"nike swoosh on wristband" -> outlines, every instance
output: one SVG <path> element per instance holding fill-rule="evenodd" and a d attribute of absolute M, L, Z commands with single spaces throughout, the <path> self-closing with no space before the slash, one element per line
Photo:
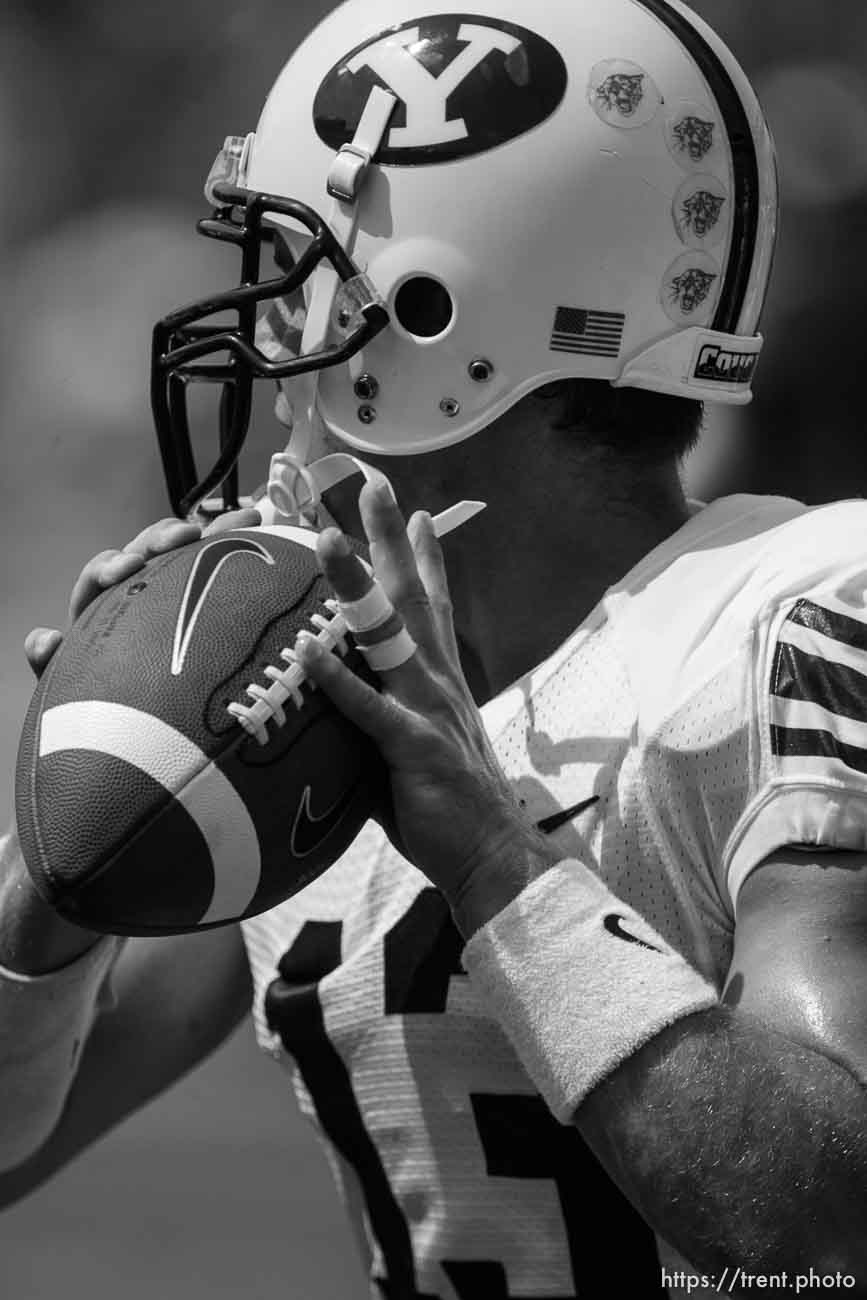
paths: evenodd
<path fill-rule="evenodd" d="M 605 929 L 614 936 L 627 941 L 637 944 L 660 954 L 661 950 L 623 929 L 621 923 L 623 918 L 614 912 L 605 916 L 603 922 Z"/>
<path fill-rule="evenodd" d="M 599 801 L 599 795 L 588 798 L 568 808 L 542 819 L 536 823 L 537 828 L 547 834 L 551 833 L 572 820 Z"/>
<path fill-rule="evenodd" d="M 303 858 L 316 850 L 338 824 L 355 793 L 354 789 L 342 794 L 332 806 L 319 816 L 314 815 L 310 808 L 311 787 L 305 786 L 294 821 L 290 838 L 290 849 L 295 858 Z"/>

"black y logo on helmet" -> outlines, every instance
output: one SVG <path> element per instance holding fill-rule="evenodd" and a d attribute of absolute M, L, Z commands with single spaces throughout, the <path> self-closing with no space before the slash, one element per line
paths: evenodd
<path fill-rule="evenodd" d="M 179 675 L 183 670 L 191 639 L 200 615 L 210 594 L 218 574 L 225 563 L 235 555 L 251 554 L 270 565 L 274 564 L 273 556 L 262 544 L 251 539 L 236 537 L 224 537 L 204 546 L 198 553 L 191 568 L 184 591 L 175 629 L 171 668 L 172 675 Z"/>
<path fill-rule="evenodd" d="M 384 165 L 409 166 L 440 162 L 480 153 L 525 133 L 548 118 L 563 100 L 568 76 L 562 56 L 550 43 L 522 26 L 477 15 L 444 14 L 424 16 L 373 37 L 345 56 L 324 78 L 314 102 L 314 122 L 319 137 L 334 150 L 352 139 L 372 88 L 379 84 L 400 99 L 375 161 Z"/>

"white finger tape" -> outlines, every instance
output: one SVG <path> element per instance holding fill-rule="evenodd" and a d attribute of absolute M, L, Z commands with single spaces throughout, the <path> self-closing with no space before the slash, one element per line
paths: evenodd
<path fill-rule="evenodd" d="M 378 672 L 390 670 L 399 667 L 410 659 L 417 649 L 416 644 L 404 626 L 398 633 L 384 641 L 367 647 L 359 645 L 359 649 L 366 659 L 370 667 Z"/>
<path fill-rule="evenodd" d="M 394 612 L 394 608 L 379 582 L 374 579 L 370 588 L 364 596 L 355 601 L 338 601 L 339 609 L 350 631 L 356 633 L 368 631 L 383 624 Z"/>

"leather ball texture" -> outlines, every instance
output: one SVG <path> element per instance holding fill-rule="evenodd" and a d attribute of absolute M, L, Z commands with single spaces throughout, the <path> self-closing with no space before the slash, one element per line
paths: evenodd
<path fill-rule="evenodd" d="M 102 593 L 73 625 L 39 682 L 23 726 L 16 773 L 16 817 L 25 864 L 40 895 L 68 920 L 94 931 L 133 935 L 177 934 L 234 922 L 273 908 L 314 880 L 346 850 L 371 815 L 388 804 L 388 772 L 373 743 L 308 682 L 301 683 L 301 706 L 287 698 L 283 718 L 269 721 L 264 746 L 228 711 L 229 703 L 253 704 L 247 685 L 271 686 L 265 667 L 288 668 L 280 651 L 292 647 L 301 628 L 318 631 L 310 616 L 332 617 L 324 602 L 333 594 L 317 566 L 314 533 L 292 527 L 271 526 L 229 530 L 152 559 L 134 578 Z M 345 663 L 370 683 L 377 681 L 349 637 Z"/>

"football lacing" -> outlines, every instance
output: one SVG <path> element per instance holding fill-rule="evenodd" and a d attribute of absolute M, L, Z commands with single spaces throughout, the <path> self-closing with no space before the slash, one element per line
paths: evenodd
<path fill-rule="evenodd" d="M 226 706 L 229 713 L 264 747 L 268 742 L 267 722 L 272 721 L 280 728 L 286 723 L 285 703 L 289 700 L 299 709 L 303 706 L 302 684 L 307 681 L 311 689 L 315 689 L 315 683 L 309 681 L 293 650 L 285 646 L 280 652 L 280 658 L 290 666 L 282 669 L 274 665 L 266 665 L 263 673 L 271 682 L 269 688 L 253 681 L 246 688 L 246 692 L 255 702 L 250 705 L 233 702 Z M 335 599 L 323 602 L 331 615 L 330 619 L 319 613 L 312 614 L 309 621 L 319 629 L 315 639 L 329 651 L 335 650 L 344 657 L 349 649 L 346 641 L 347 625 Z"/>

